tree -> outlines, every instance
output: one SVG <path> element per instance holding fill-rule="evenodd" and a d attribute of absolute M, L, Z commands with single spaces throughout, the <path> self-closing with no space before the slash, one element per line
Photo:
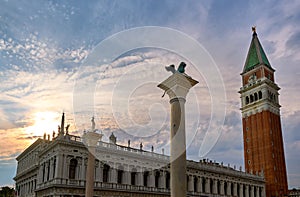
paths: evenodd
<path fill-rule="evenodd" d="M 5 186 L 1 188 L 0 193 L 0 197 L 14 197 L 15 196 L 14 193 L 15 195 L 15 190 L 14 189 L 7 186 Z"/>

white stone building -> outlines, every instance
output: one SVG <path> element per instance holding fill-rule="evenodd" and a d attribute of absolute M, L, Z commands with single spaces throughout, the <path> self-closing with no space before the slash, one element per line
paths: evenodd
<path fill-rule="evenodd" d="M 50 140 L 50 136 L 37 140 L 22 153 L 17 157 L 18 165 L 15 179 L 17 192 L 19 196 L 25 196 L 62 197 L 69 196 L 71 197 L 84 196 L 85 192 L 85 182 L 88 154 L 88 150 L 83 143 L 81 137 L 70 135 L 62 129 L 57 137 Z M 95 175 L 94 180 L 94 196 L 170 196 L 170 189 L 169 156 L 145 150 L 132 148 L 128 146 L 121 146 L 116 143 L 116 138 L 112 135 L 109 143 L 101 141 L 99 141 L 96 149 Z M 250 197 L 261 197 L 265 196 L 265 182 L 263 177 L 258 175 L 249 174 L 228 166 L 205 160 L 197 161 L 187 161 L 187 184 L 188 196 L 227 196 Z M 62 122 L 62 128 L 65 128 Z"/>

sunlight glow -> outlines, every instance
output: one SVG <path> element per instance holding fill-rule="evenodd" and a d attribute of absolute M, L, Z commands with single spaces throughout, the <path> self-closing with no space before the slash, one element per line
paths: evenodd
<path fill-rule="evenodd" d="M 47 111 L 43 112 L 36 112 L 34 115 L 33 121 L 33 125 L 26 128 L 27 135 L 28 134 L 35 136 L 43 136 L 44 133 L 50 134 L 52 137 L 52 133 L 53 131 L 57 132 L 57 128 L 60 123 L 59 122 L 59 114 L 55 112 Z"/>

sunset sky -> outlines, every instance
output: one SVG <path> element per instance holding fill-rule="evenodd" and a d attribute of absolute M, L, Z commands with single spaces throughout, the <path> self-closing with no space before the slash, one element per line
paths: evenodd
<path fill-rule="evenodd" d="M 244 166 L 240 103 L 241 72 L 243 68 L 252 36 L 251 27 L 256 26 L 259 39 L 275 72 L 275 80 L 280 88 L 281 119 L 283 133 L 289 188 L 300 187 L 300 106 L 299 102 L 300 88 L 300 1 L 271 1 L 207 1 L 193 0 L 183 1 L 165 0 L 87 1 L 46 1 L 0 0 L 0 186 L 13 185 L 16 172 L 16 157 L 27 147 L 46 132 L 52 136 L 52 131 L 56 131 L 63 111 L 66 115 L 66 122 L 71 125 L 71 134 L 78 135 L 90 128 L 90 118 L 95 115 L 96 127 L 104 133 L 106 141 L 111 132 L 115 133 L 120 144 L 125 144 L 129 138 L 135 148 L 143 141 L 145 151 L 153 145 L 156 152 L 160 152 L 163 147 L 168 154 L 169 130 L 169 105 L 167 96 L 162 98 L 163 91 L 155 87 L 170 75 L 163 67 L 172 64 L 178 66 L 181 61 L 187 62 L 186 73 L 200 82 L 188 95 L 186 107 L 188 158 L 196 160 L 207 158 L 235 166 Z"/>

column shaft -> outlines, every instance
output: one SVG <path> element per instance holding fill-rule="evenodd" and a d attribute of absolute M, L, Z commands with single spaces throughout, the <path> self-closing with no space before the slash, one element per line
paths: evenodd
<path fill-rule="evenodd" d="M 185 127 L 185 106 L 184 108 L 185 99 L 181 98 L 174 98 L 170 100 L 171 106 L 171 197 L 181 197 L 186 196 L 187 185 L 186 180 L 186 150 Z"/>
<path fill-rule="evenodd" d="M 85 196 L 88 197 L 93 197 L 94 181 L 94 174 L 95 158 L 93 154 L 92 152 L 91 154 L 91 150 L 89 150 L 88 157 L 88 162 L 86 176 L 86 185 Z M 95 149 L 93 146 L 91 149 Z"/>

